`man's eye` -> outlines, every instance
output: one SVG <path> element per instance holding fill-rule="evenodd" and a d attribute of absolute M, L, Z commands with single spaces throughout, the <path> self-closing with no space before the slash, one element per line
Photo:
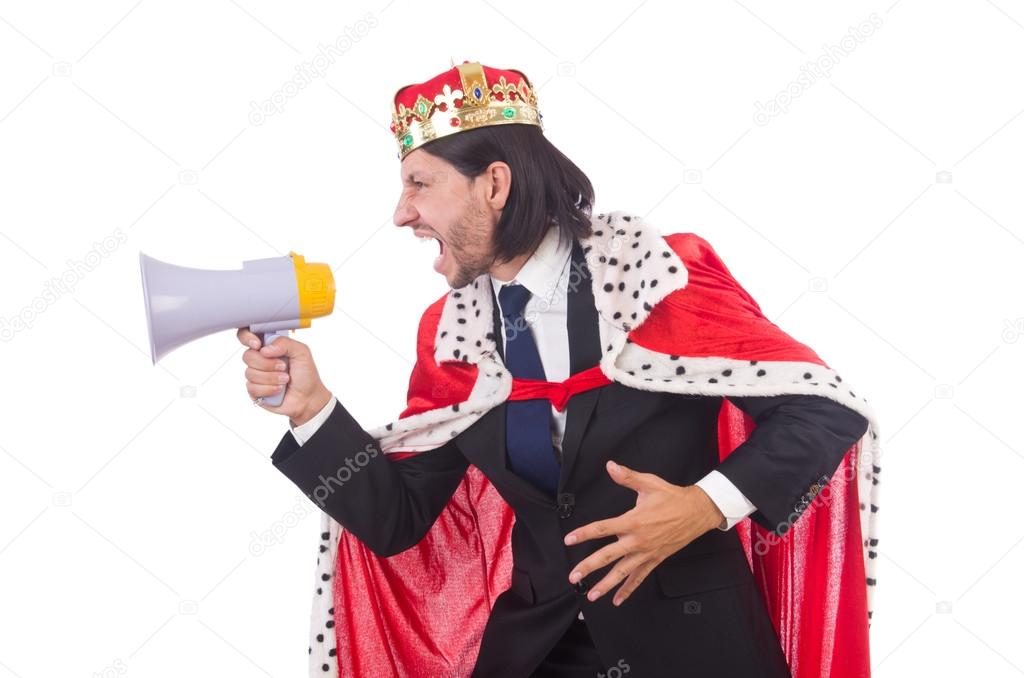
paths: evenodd
<path fill-rule="evenodd" d="M 425 186 L 424 182 L 420 181 L 413 181 L 414 185 L 418 188 L 422 188 Z"/>

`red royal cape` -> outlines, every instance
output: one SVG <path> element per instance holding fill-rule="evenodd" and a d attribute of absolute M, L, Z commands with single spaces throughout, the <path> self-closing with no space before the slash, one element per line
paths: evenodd
<path fill-rule="evenodd" d="M 479 470 L 472 466 L 427 536 L 418 545 L 390 558 L 379 557 L 337 525 L 337 549 L 331 548 L 330 622 L 336 637 L 336 666 L 311 658 L 311 674 L 369 677 L 468 676 L 472 670 L 485 624 L 496 597 L 510 586 L 512 511 Z M 874 488 L 877 484 L 877 450 L 877 422 L 863 397 L 854 402 L 846 400 L 869 419 L 868 433 L 849 450 L 828 485 L 821 490 L 784 536 L 776 536 L 747 518 L 736 526 L 792 672 L 798 678 L 861 678 L 869 675 L 869 595 L 874 582 L 866 567 L 874 556 Z M 632 350 L 713 361 L 723 358 L 790 368 L 828 367 L 815 353 L 770 322 L 706 241 L 690 232 L 658 237 L 686 267 L 686 283 L 659 301 L 642 324 L 628 333 Z M 478 377 L 479 366 L 464 362 L 436 362 L 436 340 L 448 294 L 427 308 L 419 325 L 417 359 L 408 388 L 408 404 L 398 421 L 467 401 Z M 747 439 L 755 425 L 753 419 L 724 399 L 717 420 L 722 460 Z M 608 228 L 629 216 L 608 215 Z M 314 634 L 321 633 L 314 604 Z"/>

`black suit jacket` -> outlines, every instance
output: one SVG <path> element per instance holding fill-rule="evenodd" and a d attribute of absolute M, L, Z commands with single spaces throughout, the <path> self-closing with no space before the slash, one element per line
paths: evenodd
<path fill-rule="evenodd" d="M 610 593 L 591 604 L 585 592 L 608 572 L 604 567 L 574 586 L 567 581 L 570 568 L 613 539 L 594 540 L 568 547 L 562 543 L 566 533 L 587 523 L 620 515 L 635 507 L 636 493 L 612 482 L 604 466 L 609 458 L 638 471 L 653 473 L 674 484 L 691 485 L 716 467 L 758 507 L 752 518 L 773 532 L 786 530 L 868 426 L 865 418 L 851 409 L 820 396 L 728 397 L 731 402 L 753 417 L 758 427 L 722 464 L 718 461 L 717 418 L 722 398 L 642 391 L 614 383 L 574 396 L 568 403 L 558 495 L 552 498 L 508 469 L 505 447 L 505 405 L 493 408 L 465 431 L 437 449 L 395 462 L 378 453 L 325 501 L 322 509 L 379 555 L 390 556 L 413 546 L 425 535 L 447 503 L 470 463 L 480 468 L 516 513 L 512 542 L 514 564 L 510 589 L 499 597 L 488 621 L 474 676 L 529 676 L 581 611 L 598 653 L 608 669 L 629 665 L 632 676 L 789 676 L 784 657 L 735 530 L 712 529 L 661 563 L 621 607 L 612 607 Z M 356 453 L 377 444 L 339 403 L 322 427 L 301 447 L 288 432 L 272 455 L 273 464 L 311 498 L 314 490 Z M 600 359 L 597 319 L 589 278 L 568 292 L 568 324 L 571 374 L 593 366 Z M 578 243 L 571 256 L 582 263 Z M 500 336 L 500 320 L 495 312 L 496 336 Z"/>

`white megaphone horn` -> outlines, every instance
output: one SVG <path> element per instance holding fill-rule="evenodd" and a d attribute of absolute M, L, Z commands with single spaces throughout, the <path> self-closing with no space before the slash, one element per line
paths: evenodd
<path fill-rule="evenodd" d="M 220 331 L 248 326 L 267 345 L 292 330 L 310 327 L 312 318 L 326 316 L 332 312 L 335 298 L 335 285 L 330 267 L 323 263 L 306 263 L 304 257 L 293 252 L 286 256 L 244 261 L 240 270 L 206 270 L 173 265 L 140 253 L 140 264 L 152 360 L 154 365 L 167 353 L 195 339 Z M 283 387 L 280 393 L 262 399 L 270 406 L 281 405 L 285 391 Z"/>

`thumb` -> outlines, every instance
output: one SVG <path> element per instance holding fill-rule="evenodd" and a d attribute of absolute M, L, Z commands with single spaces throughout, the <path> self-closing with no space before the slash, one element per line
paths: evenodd
<path fill-rule="evenodd" d="M 646 477 L 649 474 L 641 473 L 610 460 L 605 464 L 609 474 L 613 481 L 622 486 L 638 491 L 642 489 L 646 489 L 648 484 Z"/>

